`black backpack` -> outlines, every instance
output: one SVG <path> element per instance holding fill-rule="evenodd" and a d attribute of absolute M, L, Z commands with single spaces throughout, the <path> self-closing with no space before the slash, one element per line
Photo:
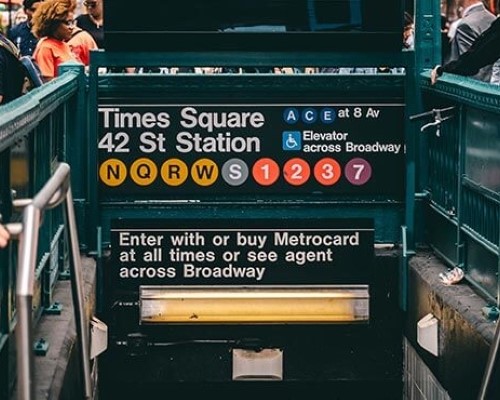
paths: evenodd
<path fill-rule="evenodd" d="M 0 34 L 0 47 L 4 48 L 10 53 L 17 59 L 19 60 L 25 71 L 26 76 L 30 82 L 30 87 L 40 87 L 43 83 L 38 69 L 34 63 L 31 57 L 25 56 L 20 56 L 20 52 L 16 45 L 11 41 L 4 36 Z"/>
<path fill-rule="evenodd" d="M 20 56 L 20 61 L 24 67 L 26 71 L 27 76 L 31 83 L 32 87 L 38 87 L 42 85 L 43 83 L 42 78 L 41 80 L 40 72 L 38 68 L 31 57 L 27 56 L 22 56 L 21 58 Z"/>

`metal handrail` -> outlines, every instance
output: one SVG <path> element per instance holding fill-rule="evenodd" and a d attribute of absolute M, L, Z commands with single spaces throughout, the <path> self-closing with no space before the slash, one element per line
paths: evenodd
<path fill-rule="evenodd" d="M 34 398 L 34 359 L 33 350 L 32 309 L 39 230 L 41 224 L 44 211 L 65 203 L 64 214 L 65 225 L 69 232 L 71 254 L 72 258 L 71 267 L 71 285 L 76 327 L 77 336 L 79 341 L 81 369 L 83 377 L 85 399 L 91 399 L 92 393 L 89 342 L 84 310 L 83 283 L 81 262 L 79 254 L 79 245 L 73 201 L 70 183 L 70 166 L 65 163 L 60 163 L 53 175 L 31 201 L 26 201 L 23 213 L 22 230 L 14 224 L 8 224 L 7 228 L 19 236 L 19 245 L 16 296 L 17 306 L 17 324 L 16 328 L 17 352 L 17 374 L 18 384 L 17 399 L 22 400 L 30 400 Z"/>
<path fill-rule="evenodd" d="M 495 367 L 500 361 L 500 321 L 497 321 L 497 325 L 494 338 L 490 348 L 487 363 L 479 391 L 478 400 L 486 400 L 491 397 L 488 397 L 488 393 L 494 373 Z"/>

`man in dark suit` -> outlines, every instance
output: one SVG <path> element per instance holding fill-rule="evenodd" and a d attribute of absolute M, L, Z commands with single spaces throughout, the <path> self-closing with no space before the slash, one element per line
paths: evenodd
<path fill-rule="evenodd" d="M 488 11 L 481 0 L 461 0 L 460 4 L 463 8 L 462 18 L 456 29 L 456 32 L 451 43 L 450 52 L 450 57 L 448 61 L 455 61 L 472 46 L 474 42 L 485 30 L 489 28 L 492 23 L 495 19 L 495 15 Z M 492 66 L 489 65 L 482 68 L 475 74 L 472 77 L 479 80 L 489 82 L 491 77 L 492 70 Z"/>
<path fill-rule="evenodd" d="M 477 73 L 484 66 L 493 64 L 496 60 L 500 58 L 500 16 L 491 24 L 489 28 L 480 35 L 474 42 L 470 48 L 457 59 L 442 66 L 436 66 L 431 73 L 431 82 L 433 85 L 444 72 L 467 76 L 471 76 Z"/>

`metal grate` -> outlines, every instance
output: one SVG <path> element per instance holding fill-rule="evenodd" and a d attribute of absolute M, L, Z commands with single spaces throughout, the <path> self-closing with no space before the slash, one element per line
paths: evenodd
<path fill-rule="evenodd" d="M 403 400 L 451 400 L 451 398 L 419 356 L 408 340 L 404 337 L 404 391 Z"/>

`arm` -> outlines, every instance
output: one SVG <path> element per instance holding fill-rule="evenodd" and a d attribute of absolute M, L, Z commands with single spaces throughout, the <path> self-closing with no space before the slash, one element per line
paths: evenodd
<path fill-rule="evenodd" d="M 457 48 L 458 52 L 458 56 L 459 56 L 466 52 L 473 45 L 474 41 L 478 38 L 478 34 L 473 31 L 470 25 L 465 24 L 461 24 L 457 27 L 455 35 L 453 39 L 456 43 Z"/>
<path fill-rule="evenodd" d="M 0 248 L 2 248 L 6 247 L 10 238 L 10 236 L 9 232 L 5 229 L 3 225 L 0 224 Z"/>

